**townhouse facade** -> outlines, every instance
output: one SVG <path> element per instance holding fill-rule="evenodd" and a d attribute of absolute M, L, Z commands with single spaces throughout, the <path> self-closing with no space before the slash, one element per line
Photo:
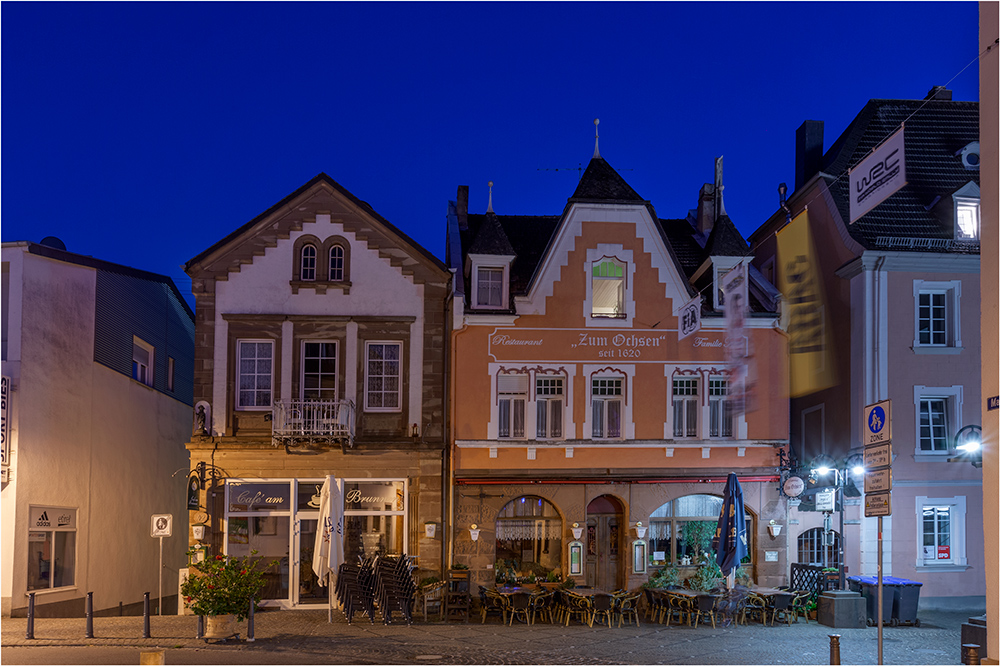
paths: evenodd
<path fill-rule="evenodd" d="M 778 493 L 780 453 L 788 443 L 786 336 L 778 329 L 777 292 L 750 263 L 748 247 L 723 209 L 720 180 L 703 188 L 697 209 L 683 219 L 665 220 L 594 149 L 595 153 L 561 215 L 511 216 L 494 213 L 492 190 L 485 214 L 469 213 L 469 188 L 462 186 L 449 206 L 446 263 L 455 275 L 452 305 L 450 467 L 450 562 L 470 566 L 472 580 L 487 586 L 497 581 L 566 578 L 605 589 L 635 588 L 660 567 L 676 566 L 688 577 L 707 559 L 728 472 L 738 473 L 746 500 L 750 553 L 743 566 L 763 585 L 786 582 L 785 541 L 767 526 L 784 522 L 786 509 Z M 725 275 L 743 275 L 749 309 L 739 310 L 744 320 L 738 336 L 728 329 L 720 292 Z M 694 300 L 701 328 L 686 337 L 680 332 L 683 307 Z"/>
<path fill-rule="evenodd" d="M 848 575 L 877 573 L 877 517 L 865 517 L 865 480 L 850 470 L 862 460 L 863 407 L 890 399 L 892 438 L 891 515 L 883 517 L 884 574 L 922 582 L 921 607 L 975 606 L 983 598 L 982 473 L 957 446 L 981 430 L 979 226 L 979 104 L 952 100 L 950 91 L 936 86 L 923 100 L 872 99 L 824 155 L 821 122 L 806 121 L 797 133 L 795 190 L 750 238 L 758 268 L 777 281 L 790 305 L 791 441 L 801 493 L 790 500 L 790 560 L 848 568 Z M 876 148 L 895 140 L 889 166 L 905 169 L 905 186 L 851 221 L 851 172 Z M 839 484 L 844 486 L 843 501 L 827 512 L 817 511 L 816 497 Z M 819 466 L 838 470 L 824 478 L 815 473 Z"/>
<path fill-rule="evenodd" d="M 0 585 L 4 616 L 24 616 L 33 596 L 36 616 L 82 617 L 87 593 L 92 592 L 94 614 L 141 613 L 144 591 L 151 591 L 154 613 L 158 602 L 171 613 L 176 600 L 177 571 L 187 545 L 182 526 L 165 539 L 152 538 L 153 516 L 166 516 L 186 524 L 183 493 L 187 460 L 184 444 L 190 431 L 192 399 L 193 314 L 170 278 L 67 251 L 60 240 L 49 237 L 41 242 L 5 242 L 2 246 L 2 363 L 3 457 Z M 161 542 L 164 570 L 159 574 L 158 556 Z"/>
<path fill-rule="evenodd" d="M 191 456 L 190 544 L 201 553 L 239 555 L 253 552 L 279 563 L 268 570 L 263 605 L 281 608 L 303 608 L 327 603 L 329 591 L 315 578 L 312 563 L 321 485 L 328 474 L 344 480 L 344 554 L 350 560 L 380 554 L 413 556 L 419 568 L 439 573 L 444 550 L 440 534 L 429 536 L 424 523 L 441 524 L 442 514 L 445 426 L 446 301 L 450 276 L 440 261 L 327 175 L 321 174 L 186 263 L 196 302 L 195 400 L 196 422 L 187 446 Z"/>

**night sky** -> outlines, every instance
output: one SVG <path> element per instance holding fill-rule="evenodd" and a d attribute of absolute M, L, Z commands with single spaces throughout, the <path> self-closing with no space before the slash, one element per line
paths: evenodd
<path fill-rule="evenodd" d="M 3 3 L 0 9 L 2 44 L 2 241 L 58 236 L 70 251 L 168 275 L 189 296 L 190 281 L 179 266 L 323 171 L 433 253 L 443 259 L 447 204 L 459 185 L 470 185 L 470 212 L 485 212 L 489 180 L 498 214 L 560 214 L 594 150 L 594 118 L 600 118 L 600 153 L 663 218 L 680 218 L 696 206 L 699 187 L 713 179 L 713 160 L 724 155 L 726 211 L 746 237 L 776 210 L 778 183 L 794 184 L 794 131 L 805 120 L 824 120 L 827 149 L 870 98 L 923 99 L 933 85 L 948 85 L 957 100 L 978 100 L 978 6 L 975 2 L 809 3 L 282 3 Z"/>

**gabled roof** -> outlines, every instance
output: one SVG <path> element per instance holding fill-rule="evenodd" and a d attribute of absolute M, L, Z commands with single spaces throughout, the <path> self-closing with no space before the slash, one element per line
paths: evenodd
<path fill-rule="evenodd" d="M 348 203 L 342 213 L 359 212 L 377 224 L 350 229 L 358 234 L 357 238 L 368 242 L 369 247 L 377 248 L 393 265 L 402 267 L 403 273 L 414 274 L 413 258 L 428 269 L 446 277 L 447 269 L 440 260 L 380 215 L 366 202 L 362 201 L 322 171 L 309 181 L 187 262 L 183 269 L 191 276 L 209 274 L 224 280 L 228 273 L 238 271 L 248 252 L 254 255 L 262 254 L 269 247 L 274 247 L 279 239 L 288 238 L 291 231 L 301 230 L 302 222 L 314 217 L 319 210 L 329 211 L 333 193 L 343 197 Z"/>
<path fill-rule="evenodd" d="M 462 246 L 471 248 L 466 253 L 476 254 L 475 243 L 480 231 L 489 217 L 493 218 L 508 242 L 511 251 L 517 258 L 513 263 L 510 270 L 510 294 L 515 295 L 522 295 L 526 293 L 535 269 L 541 260 L 551 237 L 557 228 L 560 216 L 539 216 L 497 215 L 493 213 L 468 215 L 468 229 L 461 232 Z M 471 293 L 471 281 L 466 278 L 466 293 Z"/>
<path fill-rule="evenodd" d="M 738 257 L 744 257 L 748 255 L 749 251 L 748 245 L 727 214 L 723 215 L 715 221 L 705 247 L 705 257 L 715 256 Z"/>
<path fill-rule="evenodd" d="M 483 220 L 469 250 L 469 254 L 477 254 L 511 256 L 516 254 L 494 211 L 489 211 L 485 215 Z"/>
<path fill-rule="evenodd" d="M 979 185 L 979 171 L 965 168 L 956 153 L 971 142 L 979 140 L 979 102 L 940 100 L 906 100 L 872 99 L 831 147 L 824 158 L 823 172 L 842 218 L 849 222 L 849 184 L 848 169 L 856 165 L 905 121 L 906 185 L 847 228 L 852 237 L 868 249 L 886 248 L 885 242 L 880 243 L 879 238 L 903 237 L 907 238 L 954 239 L 954 219 L 936 214 L 932 209 L 938 197 L 946 197 L 971 181 Z M 977 243 L 973 252 L 979 253 Z"/>
<path fill-rule="evenodd" d="M 583 174 L 579 183 L 569 202 L 612 202 L 647 203 L 602 157 L 596 156 L 591 160 Z"/>

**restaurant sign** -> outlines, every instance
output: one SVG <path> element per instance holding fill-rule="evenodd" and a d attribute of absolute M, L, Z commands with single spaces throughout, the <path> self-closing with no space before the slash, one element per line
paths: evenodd
<path fill-rule="evenodd" d="M 551 329 L 529 328 L 496 328 L 489 338 L 488 345 L 491 361 L 596 362 L 610 360 L 644 363 L 662 363 L 673 360 L 725 360 L 724 350 L 731 346 L 746 348 L 746 336 L 730 342 L 723 331 L 697 330 L 693 336 L 679 341 L 676 331 L 619 329 Z"/>

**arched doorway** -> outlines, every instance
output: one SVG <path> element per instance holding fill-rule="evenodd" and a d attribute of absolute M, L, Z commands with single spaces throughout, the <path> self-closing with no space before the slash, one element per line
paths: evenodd
<path fill-rule="evenodd" d="M 553 504 L 539 496 L 528 495 L 516 498 L 501 509 L 496 520 L 496 551 L 495 570 L 497 582 L 514 584 L 547 579 L 550 573 L 558 574 L 562 572 L 561 558 L 563 547 L 561 516 Z"/>
<path fill-rule="evenodd" d="M 623 579 L 621 563 L 624 550 L 622 545 L 627 527 L 621 502 L 615 496 L 603 495 L 592 500 L 587 506 L 587 531 L 585 569 L 586 584 L 604 590 L 612 590 L 621 588 Z"/>

